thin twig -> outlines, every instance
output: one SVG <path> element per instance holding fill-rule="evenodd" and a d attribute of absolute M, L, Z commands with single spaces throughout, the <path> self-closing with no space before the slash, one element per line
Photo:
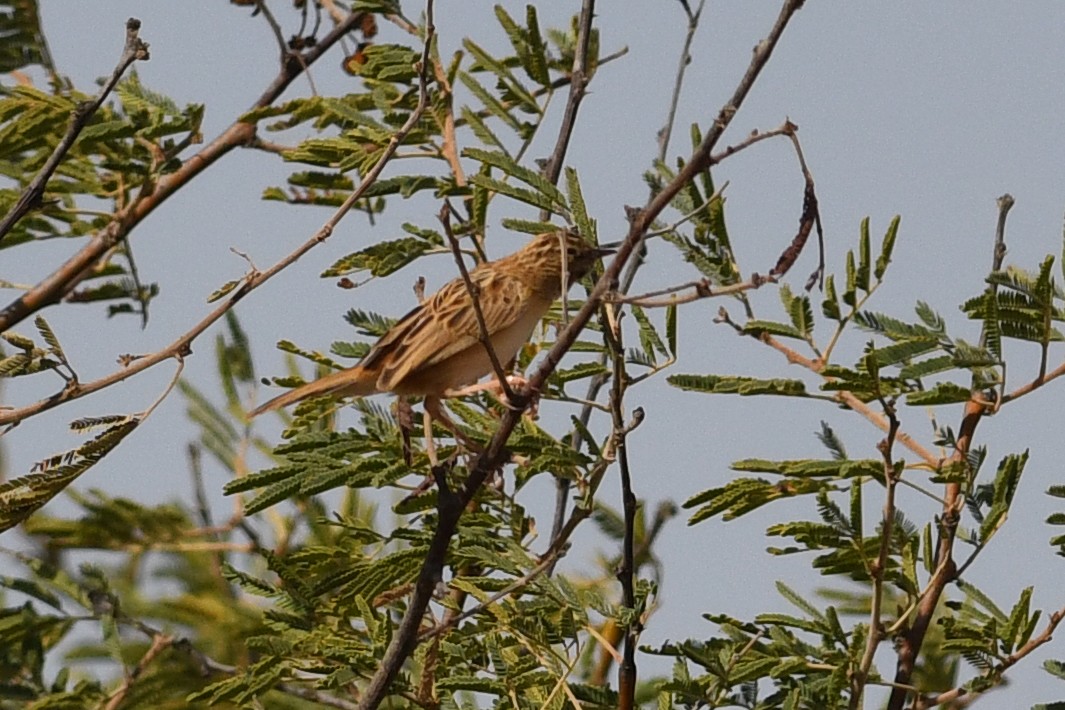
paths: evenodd
<path fill-rule="evenodd" d="M 104 710 L 115 710 L 122 704 L 135 682 L 148 666 L 154 661 L 157 656 L 174 644 L 175 637 L 164 634 L 158 634 L 152 637 L 152 642 L 149 648 L 137 663 L 135 667 L 129 671 L 121 684 L 100 707 Z"/>
<path fill-rule="evenodd" d="M 696 10 L 692 12 L 686 1 L 681 0 L 681 4 L 688 19 L 688 25 L 677 68 L 671 100 L 666 121 L 658 135 L 658 163 L 664 163 L 668 154 L 668 147 L 670 142 L 687 66 L 691 61 L 690 51 L 706 0 L 701 0 Z"/>
<path fill-rule="evenodd" d="M 644 414 L 641 408 L 634 409 L 632 425 L 627 425 L 624 418 L 623 405 L 628 378 L 625 368 L 625 356 L 620 325 L 615 319 L 613 328 L 605 332 L 612 352 L 613 366 L 612 388 L 610 397 L 613 433 L 620 473 L 624 523 L 621 562 L 617 572 L 622 591 L 622 606 L 635 612 L 636 602 L 635 593 L 634 528 L 638 502 L 633 492 L 627 450 L 627 435 L 643 421 Z M 633 710 L 635 703 L 637 672 L 635 652 L 642 625 L 638 614 L 633 613 L 631 620 L 624 631 L 623 659 L 618 668 L 618 698 L 620 710 Z"/>
<path fill-rule="evenodd" d="M 545 178 L 553 184 L 557 184 L 576 122 L 578 112 L 590 78 L 588 74 L 589 50 L 595 4 L 594 0 L 583 0 L 582 6 L 578 21 L 577 37 L 573 65 L 569 76 L 570 80 L 569 93 L 555 147 L 545 165 L 543 172 Z M 550 215 L 547 210 L 541 210 L 540 221 L 547 221 Z"/>
<path fill-rule="evenodd" d="M 755 275 L 744 281 L 723 286 L 713 286 L 708 279 L 704 279 L 633 296 L 626 296 L 616 292 L 609 294 L 605 300 L 611 303 L 636 305 L 643 308 L 659 308 L 688 303 L 707 298 L 738 294 L 757 289 L 768 283 L 776 283 L 776 277 Z M 691 293 L 676 294 L 691 288 Z M 657 298 L 660 296 L 669 296 L 666 298 Z"/>
<path fill-rule="evenodd" d="M 487 353 L 501 389 L 508 403 L 512 403 L 516 400 L 507 379 L 505 370 L 500 362 L 491 340 L 491 334 L 488 329 L 480 302 L 480 289 L 471 279 L 463 258 L 458 240 L 453 233 L 450 222 L 451 206 L 446 200 L 438 215 L 446 236 L 449 241 L 455 260 L 471 301 L 480 332 L 480 340 Z"/>
<path fill-rule="evenodd" d="M 289 48 L 287 43 L 283 36 L 283 32 L 278 22 L 264 0 L 255 0 L 256 12 L 261 13 L 273 32 L 274 36 L 279 48 L 280 60 L 283 65 L 286 62 L 289 54 Z"/>
<path fill-rule="evenodd" d="M 674 91 L 665 124 L 659 132 L 659 162 L 665 162 L 680 95 L 680 91 L 689 57 L 690 44 L 699 18 L 694 17 L 686 0 L 679 0 L 689 20 L 687 37 L 678 62 L 678 72 L 674 85 Z M 558 477 L 556 481 L 555 509 L 553 517 L 551 539 L 554 540 L 560 536 L 565 525 L 571 484 L 568 478 Z M 627 294 L 639 269 L 644 262 L 645 247 L 642 243 L 637 249 L 635 257 L 627 264 L 616 291 L 621 294 Z M 579 451 L 581 444 L 580 430 L 586 428 L 592 413 L 592 405 L 584 406 L 578 418 L 580 426 L 573 429 L 569 441 L 571 448 Z M 600 392 L 609 379 L 605 376 L 597 376 L 590 379 L 584 399 L 589 402 L 597 400 Z M 604 352 L 597 357 L 600 364 L 605 366 L 608 355 Z M 609 61 L 609 57 L 599 61 L 600 66 Z M 702 2 L 698 13 L 701 17 Z"/>
<path fill-rule="evenodd" d="M 116 85 L 127 68 L 136 60 L 146 61 L 150 58 L 149 45 L 139 38 L 140 20 L 131 17 L 126 23 L 126 37 L 123 52 L 111 76 L 93 101 L 78 104 L 73 111 L 66 133 L 59 142 L 42 168 L 26 188 L 0 224 L 0 241 L 29 210 L 40 204 L 47 183 L 67 153 L 73 146 L 81 132 Z M 0 326 L 0 330 L 6 330 L 8 326 Z"/>
<path fill-rule="evenodd" d="M 1002 264 L 1007 253 L 1007 249 L 1005 241 L 1005 230 L 1008 213 L 1015 203 L 1014 198 L 1008 192 L 997 199 L 998 214 L 993 251 L 991 273 L 997 272 L 1002 269 Z M 1040 370 L 1036 381 L 1040 381 L 1046 376 L 1046 350 L 1044 347 L 1042 355 Z M 1003 393 L 1005 386 L 1005 377 L 1003 376 L 995 406 L 1000 407 L 1003 402 Z M 986 328 L 982 328 L 980 340 L 980 348 L 987 348 L 988 334 Z M 988 286 L 988 293 L 993 300 L 998 294 L 998 286 L 996 282 Z"/>

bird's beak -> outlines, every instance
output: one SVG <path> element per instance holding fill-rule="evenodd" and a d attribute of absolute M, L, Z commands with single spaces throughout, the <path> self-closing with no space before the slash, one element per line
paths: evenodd
<path fill-rule="evenodd" d="M 597 258 L 601 258 L 615 253 L 621 242 L 617 242 L 598 246 L 595 251 Z"/>

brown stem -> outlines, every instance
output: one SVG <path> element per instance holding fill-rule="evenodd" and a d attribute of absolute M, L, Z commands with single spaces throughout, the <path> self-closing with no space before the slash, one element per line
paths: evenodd
<path fill-rule="evenodd" d="M 173 645 L 175 641 L 174 637 L 163 634 L 157 634 L 152 637 L 152 642 L 149 648 L 141 658 L 135 667 L 131 669 L 117 690 L 113 692 L 101 706 L 105 710 L 116 710 L 124 701 L 137 679 L 159 654 Z"/>
<path fill-rule="evenodd" d="M 667 156 L 684 78 L 686 70 L 691 60 L 690 50 L 705 4 L 705 0 L 701 0 L 697 8 L 693 13 L 686 2 L 680 2 L 688 18 L 688 25 L 677 68 L 671 100 L 666 121 L 658 135 L 658 162 L 664 163 Z"/>
<path fill-rule="evenodd" d="M 877 557 L 868 570 L 872 580 L 872 594 L 869 627 L 865 650 L 857 668 L 851 679 L 851 694 L 849 706 L 850 710 L 856 710 L 861 707 L 862 697 L 876 651 L 885 634 L 881 618 L 881 613 L 883 598 L 883 583 L 889 559 L 895 514 L 895 496 L 897 480 L 897 474 L 892 455 L 894 441 L 899 429 L 899 422 L 892 404 L 885 403 L 885 413 L 890 423 L 888 434 L 878 447 L 882 456 L 886 490 L 880 534 L 880 545 Z"/>
<path fill-rule="evenodd" d="M 959 482 L 946 483 L 940 523 L 935 570 L 918 604 L 912 626 L 899 636 L 897 643 L 897 666 L 894 683 L 887 710 L 901 710 L 905 702 L 913 672 L 929 625 L 947 585 L 956 578 L 956 564 L 953 558 L 953 547 L 961 509 L 964 502 Z M 971 447 L 976 428 L 986 410 L 985 406 L 971 399 L 966 405 L 952 462 L 965 462 Z"/>
<path fill-rule="evenodd" d="M 643 411 L 639 408 L 634 411 L 633 425 L 627 426 L 623 418 L 623 399 L 625 391 L 626 377 L 620 327 L 614 333 L 614 367 L 611 406 L 622 492 L 624 526 L 621 563 L 616 573 L 622 589 L 622 605 L 633 611 L 633 618 L 624 631 L 625 641 L 622 660 L 618 669 L 619 710 L 634 710 L 637 673 L 635 654 L 638 639 L 643 627 L 640 617 L 636 612 L 634 544 L 635 522 L 637 503 L 632 487 L 626 442 L 628 433 L 643 421 Z"/>
<path fill-rule="evenodd" d="M 578 22 L 578 33 L 573 66 L 570 73 L 570 83 L 568 97 L 554 150 L 548 159 L 543 172 L 545 177 L 553 184 L 557 184 L 576 122 L 577 115 L 589 80 L 587 73 L 589 47 L 594 13 L 595 0 L 584 0 Z M 546 221 L 550 214 L 544 209 L 540 214 L 541 221 Z"/>
<path fill-rule="evenodd" d="M 450 220 L 451 206 L 446 200 L 438 215 L 446 236 L 449 242 L 456 262 L 470 298 L 479 328 L 481 342 L 487 353 L 501 389 L 508 403 L 513 403 L 515 399 L 507 379 L 506 373 L 495 351 L 480 303 L 480 289 L 472 281 L 462 255 L 459 243 L 452 230 Z"/>

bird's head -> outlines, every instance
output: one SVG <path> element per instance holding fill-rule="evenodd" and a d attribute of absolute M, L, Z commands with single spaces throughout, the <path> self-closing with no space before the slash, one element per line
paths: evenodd
<path fill-rule="evenodd" d="M 561 289 L 562 274 L 564 270 L 570 285 L 588 273 L 596 261 L 606 255 L 613 253 L 613 249 L 604 249 L 586 241 L 574 231 L 561 230 L 555 232 L 543 233 L 533 238 L 516 256 L 520 255 L 523 267 L 528 268 L 530 274 L 535 274 L 536 281 L 542 284 L 545 291 L 550 290 L 557 294 Z"/>

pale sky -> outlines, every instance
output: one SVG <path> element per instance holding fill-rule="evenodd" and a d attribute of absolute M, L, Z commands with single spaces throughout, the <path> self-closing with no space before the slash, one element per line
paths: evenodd
<path fill-rule="evenodd" d="M 795 18 L 721 145 L 790 120 L 796 123 L 820 199 L 829 269 L 841 272 L 845 250 L 855 247 L 860 219 L 868 215 L 876 244 L 895 213 L 902 217 L 894 264 L 870 309 L 909 319 L 916 299 L 927 301 L 946 318 L 950 334 L 976 342 L 980 330 L 957 310 L 957 304 L 980 291 L 990 260 L 998 196 L 1009 191 L 1018 201 L 1009 218 L 1007 262 L 1034 269 L 1047 253 L 1060 255 L 1065 192 L 1064 4 L 858 3 L 811 1 Z M 238 149 L 170 200 L 133 233 L 141 277 L 162 287 L 146 331 L 133 317 L 107 321 L 96 307 L 52 309 L 45 313 L 86 381 L 112 371 L 119 353 L 156 351 L 207 313 L 206 296 L 246 268 L 230 247 L 246 252 L 262 269 L 306 239 L 329 215 L 325 210 L 292 208 L 257 199 L 265 186 L 283 184 L 289 167 L 269 155 Z M 209 140 L 255 99 L 276 72 L 277 50 L 265 21 L 225 3 L 64 3 L 42 0 L 43 25 L 58 69 L 85 91 L 118 60 L 127 16 L 139 17 L 153 58 L 136 66 L 145 85 L 178 101 L 206 103 L 205 135 Z M 635 493 L 653 507 L 664 498 L 682 501 L 733 476 L 728 463 L 741 458 L 827 457 L 814 435 L 823 419 L 839 432 L 853 458 L 875 457 L 879 432 L 856 416 L 823 403 L 704 396 L 674 390 L 660 377 L 629 392 L 628 405 L 645 407 L 648 419 L 630 440 Z M 647 194 L 641 175 L 656 152 L 655 136 L 664 119 L 686 21 L 677 2 L 598 4 L 603 53 L 628 46 L 627 56 L 600 69 L 582 109 L 567 162 L 581 174 L 585 197 L 605 242 L 624 236 L 624 206 L 642 204 Z M 815 518 L 812 501 L 791 501 L 727 524 L 714 520 L 687 529 L 685 512 L 671 523 L 656 547 L 665 567 L 662 606 L 641 639 L 648 644 L 714 633 L 701 614 L 720 611 L 743 619 L 768 610 L 790 610 L 773 588 L 778 579 L 803 592 L 840 582 L 811 577 L 808 556 L 778 559 L 766 555 L 765 526 L 782 519 Z M 253 340 L 258 375 L 282 374 L 282 356 L 272 345 L 282 337 L 320 351 L 352 333 L 341 317 L 352 306 L 398 317 L 413 304 L 412 282 L 424 273 L 432 290 L 454 275 L 450 257 L 433 257 L 353 292 L 316 276 L 335 259 L 372 242 L 397 236 L 402 221 L 433 225 L 438 205 L 423 195 L 405 204 L 395 200 L 374 229 L 353 213 L 329 241 L 242 302 L 237 312 Z M 1061 560 L 1045 542 L 1055 531 L 1042 522 L 1056 507 L 1044 490 L 1063 479 L 1059 382 L 982 422 L 977 438 L 990 449 L 985 477 L 1005 454 L 1032 450 L 1011 519 L 966 576 L 1008 610 L 1025 586 L 1036 585 L 1033 605 L 1050 611 L 1065 606 Z M 790 145 L 781 140 L 762 143 L 714 170 L 718 185 L 728 181 L 726 215 L 743 272 L 766 271 L 797 229 L 803 186 Z M 710 123 L 777 15 L 778 3 L 725 0 L 708 3 L 693 49 L 670 154 L 689 154 L 688 125 Z M 195 434 L 175 393 L 133 437 L 77 483 L 150 501 L 188 495 L 184 446 Z M 141 409 L 156 398 L 173 371 L 166 364 L 117 387 L 28 421 L 3 439 L 8 476 L 26 473 L 33 462 L 78 443 L 64 428 L 75 417 Z M 681 360 L 670 372 L 802 377 L 772 352 L 711 322 L 723 301 L 710 299 L 681 308 Z M 1024 707 L 1065 697 L 1065 687 L 1039 668 L 1044 658 L 1065 658 L 1060 640 L 1009 671 L 1010 688 L 997 691 L 977 707 Z M 487 2 L 438 3 L 437 26 L 445 57 L 469 34 L 487 48 L 501 48 L 504 39 Z M 77 247 L 54 241 L 6 252 L 1 278 L 34 283 Z M 635 288 L 638 292 L 689 280 L 697 274 L 657 242 Z M 215 382 L 212 332 L 197 342 L 185 376 L 207 392 Z M 341 55 L 334 51 L 313 70 L 320 93 L 355 91 L 356 81 L 336 70 Z M 553 485 L 545 476 L 521 494 L 546 531 L 550 525 Z M 4 401 L 21 404 L 52 393 L 57 383 L 40 377 L 5 386 Z M 498 226 L 508 207 L 494 204 L 489 249 L 498 257 L 522 242 Z M 1034 374 L 1036 347 L 1010 346 L 1013 386 Z M 562 26 L 580 3 L 540 3 L 541 26 Z M 903 427 L 930 446 L 928 412 L 902 408 Z M 753 295 L 760 318 L 784 320 L 772 288 Z M 933 509 L 905 489 L 898 504 L 922 525 Z M 540 410 L 560 436 L 572 408 L 548 402 Z M 797 291 L 817 261 L 809 248 L 789 278 Z M 595 537 L 568 557 L 563 568 L 578 571 L 600 541 Z M 869 336 L 853 330 L 840 355 L 850 365 Z M 529 157 L 546 157 L 555 138 L 548 128 Z M 217 468 L 207 478 L 220 507 L 225 476 Z M 641 656 L 641 673 L 668 672 L 668 663 Z M 882 503 L 873 487 L 866 489 L 868 525 Z M 603 486 L 605 502 L 618 505 L 616 472 Z M 937 410 L 939 421 L 957 428 L 958 408 Z M 379 41 L 406 41 L 395 28 L 384 24 Z M 887 647 L 878 657 L 883 675 L 894 673 Z M 307 81 L 296 80 L 286 97 L 307 94 Z M 524 16 L 523 3 L 506 2 L 514 16 Z M 53 514 L 71 508 L 60 500 L 46 509 Z M 417 17 L 421 5 L 405 2 L 405 13 Z M 261 429 L 276 437 L 276 422 Z"/>

